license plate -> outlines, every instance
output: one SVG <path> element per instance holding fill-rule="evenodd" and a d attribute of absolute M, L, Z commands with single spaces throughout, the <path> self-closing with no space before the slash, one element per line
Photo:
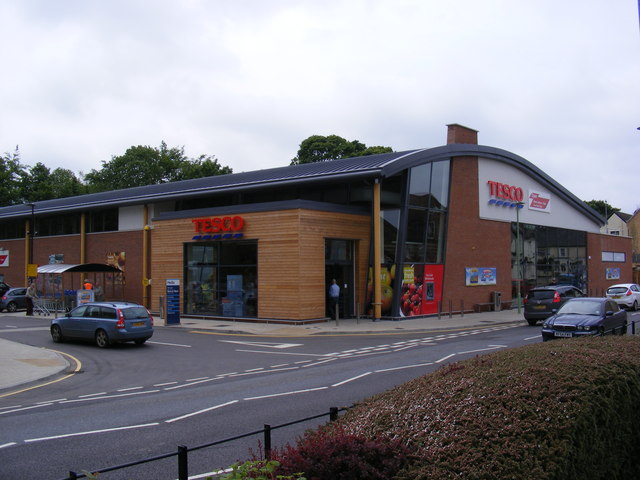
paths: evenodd
<path fill-rule="evenodd" d="M 134 322 L 132 325 L 136 327 L 138 327 L 145 326 L 145 322 L 143 321 L 139 322 Z"/>
<path fill-rule="evenodd" d="M 546 306 L 544 305 L 537 305 L 533 307 L 535 308 L 534 309 L 538 310 L 542 310 L 546 309 Z"/>
<path fill-rule="evenodd" d="M 570 338 L 572 337 L 572 333 L 570 332 L 565 332 L 558 331 L 554 332 L 554 334 L 555 337 L 561 337 Z"/>
<path fill-rule="evenodd" d="M 620 295 L 615 295 L 611 297 L 614 299 L 619 299 L 623 297 Z"/>

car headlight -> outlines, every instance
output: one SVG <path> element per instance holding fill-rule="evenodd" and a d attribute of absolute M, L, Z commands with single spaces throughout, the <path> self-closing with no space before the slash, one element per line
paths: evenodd
<path fill-rule="evenodd" d="M 552 328 L 553 326 L 553 321 L 545 321 L 543 324 L 543 328 Z"/>

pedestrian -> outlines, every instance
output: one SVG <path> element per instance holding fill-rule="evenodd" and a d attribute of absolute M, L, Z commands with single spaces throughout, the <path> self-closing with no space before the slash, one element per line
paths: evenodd
<path fill-rule="evenodd" d="M 329 289 L 330 311 L 331 317 L 337 320 L 337 316 L 338 312 L 337 308 L 339 299 L 340 292 L 340 288 L 337 283 L 336 279 L 333 279 Z"/>
<path fill-rule="evenodd" d="M 93 284 L 87 279 L 85 279 L 83 284 L 83 288 L 86 290 L 92 290 L 93 288 Z"/>
<path fill-rule="evenodd" d="M 32 280 L 27 288 L 26 293 L 26 316 L 33 316 L 34 306 L 34 301 L 33 299 L 37 297 L 37 293 L 36 288 L 35 281 Z"/>

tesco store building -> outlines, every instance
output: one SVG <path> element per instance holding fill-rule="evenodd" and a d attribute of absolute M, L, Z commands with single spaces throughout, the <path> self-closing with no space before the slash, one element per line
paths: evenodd
<path fill-rule="evenodd" d="M 418 315 L 515 307 L 518 292 L 554 282 L 574 284 L 590 295 L 601 295 L 609 285 L 631 281 L 631 238 L 599 234 L 602 217 L 526 159 L 501 149 L 477 144 L 477 131 L 455 124 L 449 126 L 445 146 L 204 178 L 0 208 L 0 279 L 14 286 L 25 285 L 28 266 L 58 263 L 65 265 L 105 264 L 119 258 L 117 280 L 111 273 L 93 280 L 120 283 L 122 288 L 107 290 L 105 299 L 125 299 L 146 304 L 152 311 L 182 316 L 302 323 L 328 319 L 328 286 L 333 278 L 341 285 L 340 315 L 393 319 Z M 48 292 L 45 281 L 38 275 L 38 288 Z"/>

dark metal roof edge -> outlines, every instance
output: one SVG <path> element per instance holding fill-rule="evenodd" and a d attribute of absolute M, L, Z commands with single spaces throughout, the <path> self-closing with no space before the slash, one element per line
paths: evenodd
<path fill-rule="evenodd" d="M 534 178 L 571 204 L 596 223 L 603 225 L 607 222 L 601 215 L 559 183 L 552 178 L 535 165 L 521 156 L 505 150 L 494 147 L 472 144 L 451 144 L 413 152 L 395 162 L 387 164 L 383 170 L 383 176 L 388 177 L 401 171 L 426 162 L 433 162 L 459 156 L 470 156 L 488 158 L 504 162 L 520 170 Z"/>
<path fill-rule="evenodd" d="M 370 214 L 370 207 L 347 206 L 329 203 L 297 199 L 299 200 L 290 200 L 250 204 L 234 205 L 222 207 L 217 207 L 171 212 L 164 212 L 153 218 L 152 221 L 158 221 L 207 216 L 212 216 L 236 214 L 257 213 L 271 211 L 278 211 L 296 209 L 301 209 L 339 213 L 366 215 Z"/>

